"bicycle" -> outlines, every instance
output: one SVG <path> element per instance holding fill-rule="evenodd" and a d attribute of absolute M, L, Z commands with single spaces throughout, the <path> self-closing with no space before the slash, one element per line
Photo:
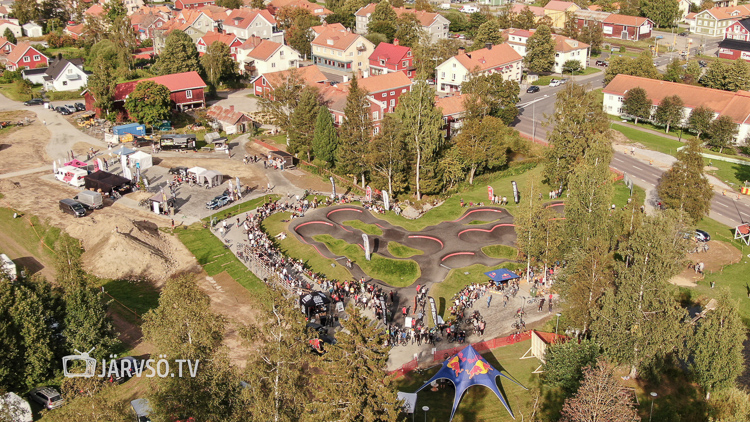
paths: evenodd
<path fill-rule="evenodd" d="M 512 334 L 506 338 L 506 342 L 510 344 L 515 343 L 522 340 L 522 337 L 524 332 L 520 331 L 517 331 L 513 334 Z"/>
<path fill-rule="evenodd" d="M 540 299 L 536 298 L 532 298 L 527 301 L 528 304 L 532 304 L 538 301 Z"/>
<path fill-rule="evenodd" d="M 511 327 L 514 329 L 525 329 L 525 323 L 521 318 L 520 320 L 513 323 L 512 323 Z"/>

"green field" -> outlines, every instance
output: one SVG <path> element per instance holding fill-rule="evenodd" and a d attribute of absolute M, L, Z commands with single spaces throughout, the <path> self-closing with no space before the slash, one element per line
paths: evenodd
<path fill-rule="evenodd" d="M 15 211 L 8 208 L 0 208 L 0 231 L 12 237 L 17 243 L 35 256 L 43 257 L 52 262 L 55 256 L 54 251 L 54 246 L 60 236 L 61 230 L 57 228 L 40 221 L 38 217 L 34 216 L 27 216 L 19 213 L 20 218 L 13 218 Z M 0 245 L 0 251 L 7 247 L 7 245 Z"/>
<path fill-rule="evenodd" d="M 348 226 L 361 231 L 366 234 L 376 236 L 380 236 L 384 233 L 379 227 L 374 224 L 365 223 L 359 220 L 348 220 L 343 222 L 342 221 L 342 225 Z"/>
<path fill-rule="evenodd" d="M 642 131 L 635 128 L 629 127 L 621 124 L 613 123 L 612 128 L 621 133 L 630 140 L 638 143 L 644 146 L 645 148 L 674 156 L 677 152 L 677 149 L 685 145 L 683 142 L 667 138 L 654 134 Z"/>
<path fill-rule="evenodd" d="M 280 199 L 280 196 L 276 194 L 272 194 L 268 195 L 265 195 L 230 207 L 217 212 L 208 217 L 201 219 L 205 222 L 210 222 L 211 218 L 216 217 L 217 221 L 234 216 L 235 215 L 254 210 L 259 206 L 267 202 L 271 202 Z"/>
<path fill-rule="evenodd" d="M 180 240 L 191 252 L 209 275 L 213 276 L 225 271 L 236 281 L 252 293 L 257 295 L 266 291 L 266 285 L 251 272 L 235 255 L 231 250 L 227 249 L 221 240 L 200 224 L 196 223 L 186 228 L 175 230 Z"/>
<path fill-rule="evenodd" d="M 492 258 L 505 259 L 514 259 L 518 256 L 518 252 L 516 248 L 510 246 L 504 245 L 490 245 L 482 247 L 482 252 L 486 255 Z"/>
<path fill-rule="evenodd" d="M 365 273 L 374 278 L 382 281 L 394 287 L 403 287 L 411 285 L 421 275 L 421 271 L 417 263 L 412 260 L 398 260 L 384 257 L 375 253 L 371 254 L 371 260 L 367 261 L 363 250 L 357 245 L 351 244 L 343 240 L 335 238 L 329 235 L 318 235 L 313 237 L 314 240 L 323 243 L 333 254 L 346 256 L 360 267 Z"/>
<path fill-rule="evenodd" d="M 541 364 L 537 359 L 520 359 L 530 346 L 530 340 L 497 348 L 482 356 L 496 369 L 501 371 L 527 388 L 531 388 L 537 385 L 539 375 L 531 373 Z M 453 422 L 486 421 L 514 421 L 498 398 L 487 388 L 473 385 L 464 395 L 454 417 Z M 449 383 L 436 392 L 432 392 L 429 387 L 419 393 L 416 408 L 415 421 L 425 421 L 442 422 L 449 421 L 455 390 Z M 529 420 L 534 401 L 533 394 L 503 377 L 498 377 L 497 382 L 517 420 Z M 440 367 L 437 366 L 421 373 L 413 372 L 408 375 L 395 381 L 399 391 L 414 392 L 435 374 Z M 426 417 L 422 409 L 423 405 L 429 407 Z"/>
<path fill-rule="evenodd" d="M 114 299 L 110 304 L 111 307 L 120 308 L 118 312 L 134 324 L 139 325 L 143 321 L 139 319 L 147 312 L 158 307 L 159 291 L 153 284 L 147 281 L 113 280 L 101 280 L 105 292 L 110 296 L 104 295 L 105 299 L 110 300 Z"/>
<path fill-rule="evenodd" d="M 745 165 L 705 158 L 704 161 L 707 166 L 710 165 L 717 168 L 719 170 L 708 171 L 708 173 L 713 175 L 722 181 L 728 184 L 737 190 L 744 185 L 745 181 L 750 181 L 750 165 Z"/>
<path fill-rule="evenodd" d="M 400 258 L 408 258 L 412 256 L 418 255 L 422 255 L 424 252 L 420 250 L 412 248 L 394 241 L 389 241 L 387 247 L 389 252 L 394 256 Z"/>

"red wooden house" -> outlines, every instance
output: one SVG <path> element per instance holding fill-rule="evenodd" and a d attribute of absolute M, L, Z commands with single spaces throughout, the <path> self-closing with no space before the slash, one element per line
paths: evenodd
<path fill-rule="evenodd" d="M 371 77 L 358 79 L 358 84 L 360 88 L 365 90 L 372 98 L 385 104 L 385 112 L 392 112 L 398 104 L 398 100 L 401 95 L 411 90 L 412 81 L 402 72 L 394 72 Z M 342 85 L 348 88 L 349 82 Z"/>
<path fill-rule="evenodd" d="M 345 118 L 344 110 L 347 102 L 347 97 L 349 92 L 348 85 L 341 85 L 335 86 L 329 85 L 320 90 L 320 94 L 322 101 L 328 108 L 332 115 L 335 127 L 339 127 L 344 122 Z M 386 111 L 386 106 L 384 102 L 377 101 L 370 95 L 368 95 L 369 111 L 373 129 L 373 136 L 379 133 L 382 120 Z"/>
<path fill-rule="evenodd" d="M 213 43 L 217 41 L 224 43 L 230 48 L 230 55 L 233 61 L 237 62 L 237 48 L 241 46 L 243 43 L 235 34 L 226 34 L 215 31 L 208 32 L 196 41 L 196 46 L 198 51 L 201 56 L 206 52 L 208 47 Z"/>
<path fill-rule="evenodd" d="M 370 76 L 396 72 L 404 72 L 411 80 L 415 75 L 415 69 L 413 65 L 413 55 L 410 47 L 400 46 L 397 38 L 393 44 L 387 43 L 380 43 L 369 57 L 369 70 Z"/>
<path fill-rule="evenodd" d="M 719 44 L 718 57 L 733 60 L 740 59 L 750 61 L 750 18 L 734 21 L 725 29 L 724 38 Z"/>
<path fill-rule="evenodd" d="M 319 69 L 316 65 L 262 74 L 253 81 L 254 93 L 255 95 L 266 98 L 272 98 L 272 94 L 274 89 L 289 80 L 292 72 L 296 72 L 298 77 L 308 86 L 322 86 L 328 79 Z"/>
<path fill-rule="evenodd" d="M 47 67 L 49 63 L 49 59 L 43 54 L 30 45 L 28 42 L 21 42 L 8 55 L 6 61 L 6 69 L 13 71 L 26 68 L 27 69 L 34 69 L 38 67 Z"/>
<path fill-rule="evenodd" d="M 174 109 L 181 111 L 185 109 L 200 107 L 205 107 L 205 95 L 204 91 L 207 85 L 196 71 L 166 75 L 157 77 L 122 83 L 116 86 L 114 98 L 114 107 L 116 111 L 121 111 L 128 115 L 124 108 L 124 104 L 129 94 L 133 92 L 139 82 L 144 81 L 152 81 L 165 86 L 171 91 L 171 98 Z M 95 111 L 99 117 L 102 110 L 94 108 L 95 99 L 90 91 L 87 90 L 82 93 L 85 99 L 86 110 Z"/>
<path fill-rule="evenodd" d="M 205 6 L 215 5 L 215 0 L 175 0 L 174 7 L 181 10 L 188 9 L 199 9 Z"/>

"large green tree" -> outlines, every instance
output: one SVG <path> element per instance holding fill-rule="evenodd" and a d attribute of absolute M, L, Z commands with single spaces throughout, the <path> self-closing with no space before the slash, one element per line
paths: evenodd
<path fill-rule="evenodd" d="M 568 395 L 573 393 L 578 390 L 579 385 L 583 378 L 583 372 L 586 367 L 596 363 L 597 359 L 600 355 L 599 346 L 593 341 L 589 339 L 585 339 L 579 342 L 574 340 L 570 341 L 563 341 L 549 345 L 545 351 L 544 371 L 541 378 L 543 383 L 551 387 L 559 387 Z"/>
<path fill-rule="evenodd" d="M 674 26 L 680 15 L 679 5 L 677 0 L 641 0 L 640 4 L 641 12 L 644 16 L 652 20 L 657 26 L 662 28 Z"/>
<path fill-rule="evenodd" d="M 695 132 L 698 139 L 701 139 L 701 136 L 709 133 L 713 119 L 715 114 L 713 110 L 706 106 L 701 105 L 692 110 L 688 118 L 688 127 L 691 131 Z"/>
<path fill-rule="evenodd" d="M 232 80 L 237 76 L 238 64 L 232 58 L 229 46 L 222 42 L 218 41 L 214 41 L 207 49 L 205 54 L 199 59 L 205 72 L 209 84 L 215 89 L 222 83 Z"/>
<path fill-rule="evenodd" d="M 677 160 L 668 171 L 664 173 L 657 188 L 660 199 L 667 207 L 682 210 L 689 216 L 692 222 L 696 223 L 709 214 L 710 202 L 713 196 L 712 186 L 703 173 L 704 162 L 701 153 L 701 146 L 698 140 L 694 139 L 689 141 L 687 146 L 677 152 Z"/>
<path fill-rule="evenodd" d="M 330 168 L 335 166 L 336 151 L 338 147 L 338 137 L 330 111 L 325 105 L 321 105 L 317 114 L 313 139 L 313 155 L 317 161 Z"/>
<path fill-rule="evenodd" d="M 605 72 L 605 84 L 608 84 L 617 74 L 622 74 L 647 78 L 652 79 L 661 79 L 661 74 L 656 68 L 653 62 L 652 54 L 648 51 L 643 51 L 638 57 L 632 58 L 624 56 L 612 57 Z"/>
<path fill-rule="evenodd" d="M 139 82 L 133 91 L 128 97 L 125 102 L 125 106 L 130 116 L 134 121 L 146 124 L 152 127 L 164 120 L 170 120 L 170 111 L 172 107 L 170 94 L 172 92 L 165 86 L 149 80 L 145 80 Z"/>
<path fill-rule="evenodd" d="M 750 89 L 750 66 L 745 60 L 735 60 L 731 65 L 724 62 L 715 61 L 710 64 L 705 74 L 700 79 L 700 83 L 705 86 L 710 88 L 731 91 L 745 90 Z"/>
<path fill-rule="evenodd" d="M 407 150 L 397 120 L 389 113 L 382 121 L 380 131 L 369 145 L 368 152 L 366 158 L 370 169 L 376 180 L 381 178 L 383 189 L 387 190 L 391 198 L 394 198 L 394 193 L 403 191 L 406 186 Z"/>
<path fill-rule="evenodd" d="M 455 141 L 461 158 L 468 171 L 469 184 L 472 184 L 476 174 L 487 168 L 497 168 L 506 164 L 508 153 L 512 151 L 517 152 L 524 152 L 527 148 L 526 142 L 522 141 L 517 131 L 509 127 L 499 118 L 488 116 L 483 118 L 476 118 L 465 120 L 461 131 Z"/>
<path fill-rule="evenodd" d="M 197 49 L 195 44 L 188 34 L 180 30 L 173 30 L 166 38 L 165 45 L 159 56 L 155 66 L 156 70 L 159 75 L 163 75 L 194 71 L 202 73 L 202 69 Z"/>
<path fill-rule="evenodd" d="M 502 44 L 504 40 L 500 31 L 500 27 L 498 21 L 495 19 L 491 19 L 478 27 L 471 48 L 471 50 L 475 50 L 485 48 L 487 44 L 496 45 Z"/>
<path fill-rule="evenodd" d="M 520 86 L 514 81 L 505 80 L 499 72 L 488 75 L 473 74 L 462 86 L 462 94 L 466 94 L 464 100 L 465 118 L 481 118 L 485 116 L 499 117 L 506 125 L 511 125 L 514 121 L 518 114 L 517 104 L 520 100 Z"/>
<path fill-rule="evenodd" d="M 601 24 L 595 23 L 590 23 L 586 26 L 584 26 L 580 32 L 578 39 L 580 41 L 590 45 L 591 54 L 599 54 L 601 51 L 601 47 L 603 40 L 603 32 Z"/>
<path fill-rule="evenodd" d="M 316 129 L 316 122 L 320 105 L 319 93 L 316 87 L 305 87 L 302 91 L 299 99 L 299 103 L 292 114 L 291 119 L 292 124 L 289 141 L 289 152 L 293 154 L 301 153 L 306 155 L 308 162 L 312 162 L 313 140 Z"/>
<path fill-rule="evenodd" d="M 349 85 L 349 92 L 344 110 L 345 118 L 339 129 L 339 145 L 336 160 L 338 168 L 343 172 L 356 177 L 360 175 L 363 189 L 365 184 L 366 163 L 365 158 L 369 142 L 372 138 L 373 127 L 370 112 L 370 102 L 364 89 L 358 87 L 358 79 L 354 76 Z"/>
<path fill-rule="evenodd" d="M 543 188 L 540 180 L 533 180 L 529 186 L 529 190 L 523 193 L 520 207 L 514 221 L 518 249 L 526 258 L 527 274 L 530 270 L 532 261 L 544 265 L 544 273 L 546 278 L 546 270 L 550 262 L 559 257 L 560 248 L 563 231 L 555 213 L 550 207 L 545 207 L 539 194 Z"/>
<path fill-rule="evenodd" d="M 413 48 L 419 43 L 420 37 L 423 32 L 422 26 L 415 13 L 403 13 L 396 21 L 396 31 L 394 38 L 399 40 L 399 45 L 405 46 Z"/>
<path fill-rule="evenodd" d="M 723 152 L 723 148 L 729 147 L 734 141 L 739 131 L 738 127 L 733 118 L 727 115 L 722 115 L 711 122 L 708 133 L 709 135 L 709 139 L 708 143 L 713 146 L 719 148 L 719 153 Z"/>
<path fill-rule="evenodd" d="M 95 348 L 91 356 L 101 359 L 110 354 L 117 341 L 111 320 L 108 316 L 101 292 L 88 286 L 83 282 L 76 286 L 67 291 L 64 298 L 66 313 L 64 323 L 65 328 L 64 333 L 69 350 L 77 350 L 85 352 Z"/>
<path fill-rule="evenodd" d="M 3 37 L 5 37 L 7 41 L 8 41 L 13 44 L 16 44 L 17 42 L 16 38 L 14 34 L 8 26 L 3 34 Z"/>
<path fill-rule="evenodd" d="M 652 115 L 652 106 L 651 99 L 649 99 L 646 90 L 640 87 L 635 87 L 626 92 L 623 100 L 622 113 L 631 116 L 635 119 L 635 124 L 637 124 L 639 119 L 649 120 Z"/>
<path fill-rule="evenodd" d="M 654 119 L 656 123 L 666 126 L 665 130 L 668 134 L 671 125 L 681 125 L 685 119 L 684 110 L 684 104 L 679 95 L 674 95 L 663 98 L 660 104 L 658 105 L 654 115 Z"/>
<path fill-rule="evenodd" d="M 275 125 L 287 133 L 287 142 L 293 128 L 292 121 L 292 116 L 299 102 L 300 97 L 305 85 L 297 69 L 293 68 L 289 72 L 275 87 L 272 95 L 261 97 L 258 102 L 262 111 L 268 114 Z"/>
<path fill-rule="evenodd" d="M 555 62 L 555 44 L 551 35 L 551 31 L 549 27 L 545 25 L 540 25 L 531 37 L 527 40 L 526 51 L 526 55 L 524 58 L 524 65 L 532 72 L 538 73 L 545 72 L 549 72 L 553 69 Z"/>
<path fill-rule="evenodd" d="M 413 155 L 415 176 L 415 191 L 417 200 L 421 200 L 422 192 L 422 172 L 427 163 L 434 159 L 443 145 L 443 135 L 441 130 L 443 124 L 442 113 L 435 106 L 435 90 L 427 84 L 425 80 L 417 80 L 412 86 L 411 91 L 403 94 L 400 98 L 394 113 L 400 121 L 403 137 Z"/>
<path fill-rule="evenodd" d="M 388 0 L 381 0 L 377 5 L 370 17 L 370 20 L 368 26 L 368 31 L 371 33 L 378 33 L 382 34 L 387 38 L 389 42 L 393 40 L 396 32 L 397 31 L 396 24 L 398 17 L 396 13 L 391 6 Z"/>

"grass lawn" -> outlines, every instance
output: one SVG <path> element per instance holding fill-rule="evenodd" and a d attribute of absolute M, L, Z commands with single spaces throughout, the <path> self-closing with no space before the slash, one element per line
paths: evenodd
<path fill-rule="evenodd" d="M 552 79 L 560 79 L 560 78 L 554 75 L 548 75 L 546 76 L 540 76 L 536 81 L 532 82 L 531 86 L 532 85 L 541 86 L 548 86 L 550 83 Z"/>
<path fill-rule="evenodd" d="M 252 293 L 257 294 L 263 293 L 266 289 L 266 285 L 251 272 L 230 250 L 226 248 L 222 241 L 212 234 L 209 229 L 203 228 L 201 224 L 197 223 L 186 228 L 176 230 L 179 239 L 192 253 L 211 277 L 225 271 L 236 281 Z"/>
<path fill-rule="evenodd" d="M 388 250 L 393 256 L 401 258 L 408 258 L 412 256 L 418 255 L 422 255 L 424 252 L 420 250 L 412 248 L 394 241 L 390 241 L 387 246 Z"/>
<path fill-rule="evenodd" d="M 650 122 L 641 120 L 636 124 L 632 121 L 628 120 L 627 125 L 632 126 L 636 126 L 642 128 L 656 131 L 668 134 L 665 132 L 666 126 L 658 126 Z M 685 141 L 695 138 L 695 135 L 686 130 L 680 130 L 680 128 L 674 126 L 670 128 L 669 135 L 683 139 Z M 619 123 L 623 118 L 619 116 L 609 115 L 610 119 Z"/>
<path fill-rule="evenodd" d="M 613 202 L 619 209 L 627 204 L 627 200 L 630 196 L 630 190 L 625 184 L 622 180 L 615 183 L 614 188 L 614 193 Z M 640 205 L 644 203 L 645 197 L 645 190 L 639 186 L 633 185 L 633 200 L 636 204 Z"/>
<path fill-rule="evenodd" d="M 473 283 L 483 283 L 487 282 L 488 278 L 484 273 L 499 268 L 506 268 L 512 271 L 525 267 L 525 263 L 519 263 L 507 262 L 494 267 L 490 267 L 479 264 L 472 265 L 468 267 L 452 269 L 446 278 L 442 282 L 434 284 L 429 293 L 436 301 L 437 311 L 445 320 L 447 311 L 450 306 L 450 302 L 454 295 L 466 286 Z"/>
<path fill-rule="evenodd" d="M 205 222 L 210 222 L 212 217 L 216 217 L 217 221 L 231 217 L 235 215 L 247 212 L 253 210 L 268 201 L 275 201 L 281 198 L 276 194 L 272 194 L 270 195 L 265 195 L 230 207 L 217 212 L 208 217 L 201 219 Z"/>
<path fill-rule="evenodd" d="M 382 236 L 383 232 L 379 227 L 373 224 L 369 224 L 358 220 L 349 220 L 342 222 L 342 225 L 348 226 L 361 231 L 366 234 L 371 235 L 378 236 Z"/>
<path fill-rule="evenodd" d="M 498 348 L 483 355 L 486 360 L 496 369 L 503 372 L 527 388 L 531 388 L 538 385 L 538 374 L 531 373 L 540 365 L 538 359 L 519 359 L 530 348 L 530 340 Z M 454 418 L 453 422 L 482 421 L 514 421 L 495 394 L 487 388 L 475 386 L 467 390 L 461 401 Z M 428 388 L 419 393 L 416 405 L 415 421 L 447 421 L 450 417 L 455 391 L 450 382 L 435 393 Z M 514 413 L 517 421 L 528 420 L 535 399 L 531 393 L 503 377 L 498 377 L 497 381 L 500 389 Z M 439 370 L 440 365 L 421 373 L 413 372 L 406 376 L 395 381 L 399 391 L 414 392 Z M 424 405 L 430 407 L 427 415 L 421 410 Z"/>
<path fill-rule="evenodd" d="M 575 72 L 574 76 L 583 75 L 588 75 L 600 72 L 602 71 L 601 69 L 593 66 L 590 66 L 585 69 L 584 70 Z"/>
<path fill-rule="evenodd" d="M 612 128 L 621 133 L 630 140 L 639 143 L 648 149 L 660 152 L 674 156 L 679 148 L 685 145 L 685 144 L 679 141 L 667 138 L 650 133 L 640 131 L 634 128 L 619 124 L 613 123 Z"/>
<path fill-rule="evenodd" d="M 487 220 L 472 220 L 466 224 L 471 225 L 478 225 L 487 224 L 498 220 L 485 221 Z"/>
<path fill-rule="evenodd" d="M 446 221 L 451 221 L 457 219 L 466 212 L 466 208 L 461 208 L 460 202 L 463 198 L 464 204 L 482 202 L 487 203 L 487 185 L 493 186 L 495 194 L 499 196 L 505 196 L 509 198 L 509 204 L 505 207 L 512 213 L 519 207 L 512 201 L 513 193 L 511 181 L 515 181 L 521 194 L 528 191 L 529 184 L 532 179 L 540 180 L 543 167 L 532 164 L 522 164 L 500 172 L 495 173 L 486 178 L 481 176 L 475 180 L 475 185 L 467 185 L 466 189 L 458 193 L 454 194 L 441 205 L 430 210 L 416 220 L 410 220 L 390 212 L 377 217 L 411 231 L 420 231 L 427 227 Z M 537 182 L 535 189 L 545 193 L 553 189 L 545 185 L 540 186 Z"/>
<path fill-rule="evenodd" d="M 22 98 L 17 91 L 14 83 L 8 83 L 4 84 L 0 84 L 0 93 L 9 99 L 15 101 L 25 101 L 31 98 Z M 37 87 L 32 87 L 32 97 L 37 98 L 41 97 L 41 86 Z"/>
<path fill-rule="evenodd" d="M 486 255 L 493 258 L 504 259 L 515 259 L 518 255 L 518 250 L 513 247 L 505 245 L 491 245 L 482 247 L 482 252 Z"/>
<path fill-rule="evenodd" d="M 24 215 L 19 218 L 13 218 L 15 211 L 8 208 L 0 208 L 0 231 L 14 239 L 17 243 L 28 251 L 36 256 L 44 257 L 51 264 L 55 256 L 54 251 L 54 246 L 61 233 L 60 229 L 48 225 L 40 221 L 38 217 L 30 215 Z M 4 248 L 0 245 L 0 252 Z"/>
<path fill-rule="evenodd" d="M 116 308 L 124 306 L 126 308 L 117 311 L 124 317 L 139 326 L 142 322 L 133 316 L 131 310 L 141 317 L 148 311 L 157 307 L 160 292 L 154 285 L 146 281 L 112 280 L 101 280 L 104 291 L 115 299 L 110 305 Z M 105 299 L 110 299 L 106 294 Z"/>
<path fill-rule="evenodd" d="M 717 168 L 718 170 L 708 172 L 731 186 L 738 189 L 740 187 L 744 186 L 744 181 L 750 181 L 750 165 L 745 165 L 716 160 L 711 160 L 707 158 L 703 158 L 706 165 L 710 165 Z"/>
<path fill-rule="evenodd" d="M 323 274 L 330 280 L 350 280 L 353 278 L 347 269 L 337 261 L 322 256 L 313 246 L 299 242 L 288 228 L 289 224 L 290 213 L 277 213 L 270 216 L 263 221 L 262 226 L 266 232 L 271 236 L 275 236 L 280 233 L 286 233 L 286 238 L 281 240 L 277 239 L 273 239 L 280 251 L 286 256 L 301 260 L 316 272 Z"/>
<path fill-rule="evenodd" d="M 421 275 L 421 271 L 417 263 L 412 260 L 398 260 L 384 257 L 376 253 L 371 254 L 371 261 L 366 261 L 364 250 L 357 245 L 351 244 L 343 240 L 335 238 L 329 235 L 318 235 L 313 237 L 314 240 L 323 243 L 333 254 L 345 256 L 354 262 L 367 274 L 372 277 L 380 280 L 394 287 L 403 287 L 411 285 Z"/>
<path fill-rule="evenodd" d="M 50 91 L 46 93 L 46 97 L 51 101 L 68 100 L 79 102 L 83 102 L 84 98 L 80 96 L 82 91 Z"/>

